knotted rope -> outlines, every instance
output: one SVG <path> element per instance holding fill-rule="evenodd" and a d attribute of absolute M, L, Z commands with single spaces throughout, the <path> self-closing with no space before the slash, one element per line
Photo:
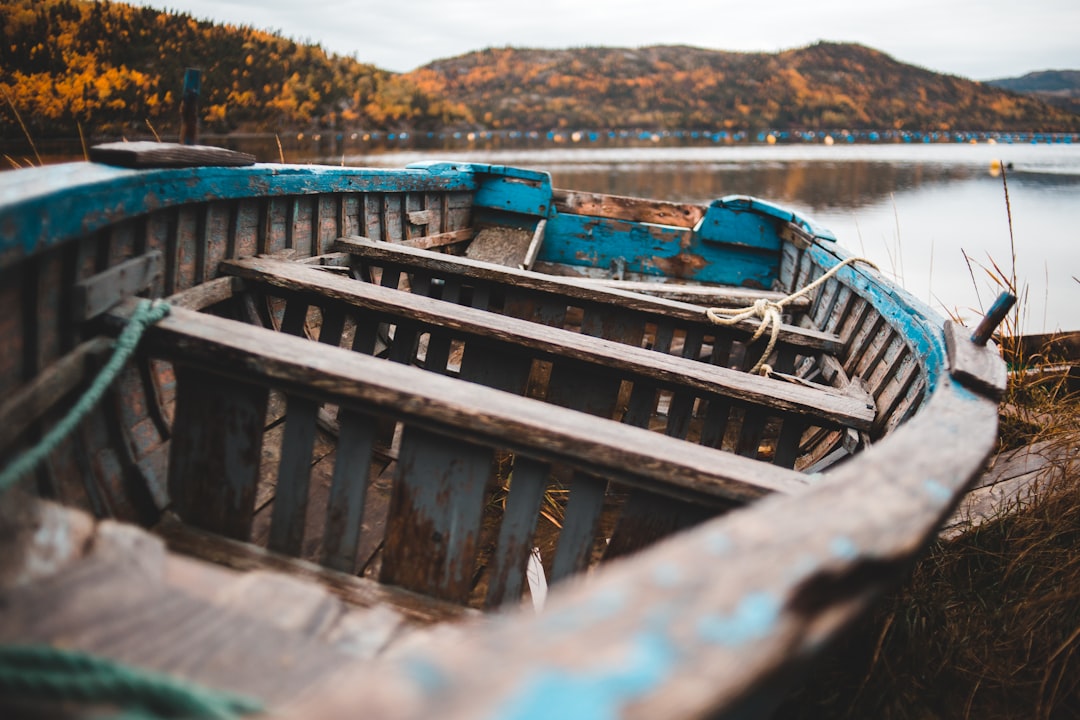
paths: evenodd
<path fill-rule="evenodd" d="M 116 341 L 112 355 L 84 394 L 68 412 L 35 446 L 18 457 L 0 473 L 0 494 L 33 469 L 44 459 L 71 433 L 100 400 L 135 350 L 146 328 L 164 318 L 169 312 L 169 305 L 163 301 L 141 300 L 127 324 Z"/>
<path fill-rule="evenodd" d="M 766 362 L 774 350 L 778 339 L 782 323 L 782 314 L 784 306 L 815 290 L 845 266 L 860 261 L 875 270 L 879 268 L 872 262 L 862 257 L 850 257 L 837 264 L 819 278 L 801 289 L 777 301 L 772 301 L 763 298 L 755 301 L 753 305 L 741 308 L 707 308 L 706 314 L 710 321 L 719 325 L 730 326 L 755 317 L 761 321 L 751 338 L 751 342 L 758 340 L 766 331 L 770 331 L 770 338 L 767 348 L 749 372 L 767 376 L 772 373 L 772 368 Z"/>

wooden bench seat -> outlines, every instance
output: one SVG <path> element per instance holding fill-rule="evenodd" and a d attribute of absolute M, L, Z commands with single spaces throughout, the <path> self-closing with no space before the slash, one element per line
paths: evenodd
<path fill-rule="evenodd" d="M 488 604 L 517 600 L 543 493 L 555 464 L 575 471 L 551 575 L 553 581 L 582 569 L 590 563 L 607 480 L 673 501 L 713 507 L 715 513 L 774 491 L 795 492 L 806 486 L 799 473 L 621 424 L 344 349 L 188 309 L 177 303 L 169 316 L 148 330 L 143 345 L 150 357 L 166 359 L 176 366 L 177 398 L 169 451 L 169 490 L 175 510 L 184 521 L 230 538 L 249 540 L 255 489 L 259 476 L 267 395 L 272 387 L 285 393 L 287 403 L 269 548 L 295 557 L 304 533 L 316 407 L 324 401 L 338 406 L 341 427 L 323 538 L 324 563 L 352 573 L 376 428 L 386 419 L 400 424 L 402 431 L 380 579 L 441 599 L 463 603 L 470 593 L 488 487 L 499 480 L 495 454 L 511 454 L 513 475 L 490 569 Z M 110 313 L 114 323 L 129 318 L 135 303 L 128 301 Z M 638 533 L 629 525 L 611 538 L 614 546 L 619 533 Z"/>
<path fill-rule="evenodd" d="M 692 337 L 715 338 L 712 342 L 719 346 L 710 361 L 727 366 L 731 361 L 730 342 L 746 341 L 758 327 L 757 321 L 743 321 L 733 326 L 718 327 L 709 321 L 700 305 L 644 295 L 543 274 L 503 267 L 450 255 L 426 252 L 354 236 L 341 239 L 333 246 L 337 251 L 351 253 L 358 265 L 373 264 L 395 273 L 407 273 L 420 279 L 413 291 L 430 292 L 434 281 L 448 284 L 451 291 L 442 290 L 442 295 L 463 303 L 467 296 L 460 291 L 463 285 L 479 289 L 489 297 L 493 288 L 507 288 L 508 301 L 504 312 L 555 324 L 559 319 L 558 308 L 577 307 L 587 316 L 599 316 L 593 324 L 603 328 L 605 316 L 618 315 L 640 324 L 655 324 L 657 338 L 678 333 Z M 778 345 L 783 365 L 793 364 L 796 354 L 837 353 L 844 346 L 837 335 L 786 324 L 781 329 Z M 734 290 L 737 294 L 729 304 L 749 304 L 765 291 Z M 666 350 L 663 341 L 658 341 L 657 349 Z M 493 309 L 488 302 L 485 309 Z"/>
<path fill-rule="evenodd" d="M 329 344 L 342 344 L 342 329 L 351 322 L 356 334 L 343 342 L 371 355 L 378 336 L 393 337 L 388 358 L 499 389 L 540 398 L 554 404 L 635 425 L 790 468 L 798 457 L 801 440 L 808 428 L 867 428 L 873 417 L 872 404 L 824 386 L 809 387 L 756 376 L 642 348 L 365 283 L 310 266 L 267 258 L 224 262 L 222 270 L 242 278 L 247 288 L 242 298 L 249 304 L 275 304 L 281 320 L 267 319 L 288 333 L 309 335 Z M 630 552 L 656 538 L 703 518 L 685 503 L 666 502 L 661 494 L 635 488 L 629 492 L 618 522 L 626 529 L 613 537 L 606 553 L 611 556 Z M 575 476 L 575 488 L 592 487 L 585 521 L 569 525 L 584 528 L 578 541 L 569 545 L 581 550 L 595 529 L 593 510 L 605 501 L 604 483 Z M 451 368 L 449 360 L 451 344 L 458 344 L 460 364 Z M 420 359 L 415 348 L 426 339 L 426 351 Z M 314 406 L 300 406 L 311 417 L 318 411 Z M 578 568 L 583 560 L 576 557 L 570 565 Z M 548 374 L 536 372 L 544 364 Z"/>
<path fill-rule="evenodd" d="M 874 418 L 872 406 L 825 386 L 811 387 L 747 374 L 588 335 L 570 333 L 560 329 L 401 292 L 368 283 L 359 283 L 304 265 L 267 258 L 252 258 L 223 263 L 223 271 L 274 288 L 310 303 L 344 304 L 356 311 L 372 312 L 380 321 L 397 323 L 396 344 L 404 338 L 406 328 L 410 339 L 425 332 L 446 331 L 466 341 L 461 373 L 480 382 L 491 379 L 496 367 L 475 368 L 481 353 L 499 345 L 504 354 L 499 359 L 504 371 L 517 350 L 529 351 L 516 378 L 494 380 L 497 387 L 522 393 L 532 359 L 553 362 L 553 377 L 564 366 L 575 365 L 578 373 L 601 385 L 614 385 L 616 393 L 621 378 L 673 391 L 692 391 L 702 397 L 718 397 L 829 425 L 868 429 Z M 406 352 L 397 347 L 393 352 L 400 361 L 411 360 L 411 345 Z M 595 408 L 607 407 L 608 401 L 598 396 L 594 403 L 584 403 Z M 470 340 L 479 341 L 485 349 L 470 354 Z M 582 388 L 575 399 L 582 400 L 581 393 L 601 395 Z M 594 414 L 611 415 L 611 410 L 599 410 Z M 445 367 L 429 367 L 445 374 Z"/>

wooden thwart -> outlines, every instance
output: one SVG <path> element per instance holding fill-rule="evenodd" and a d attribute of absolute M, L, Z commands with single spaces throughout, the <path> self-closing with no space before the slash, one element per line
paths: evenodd
<path fill-rule="evenodd" d="M 751 500 L 772 491 L 795 492 L 805 486 L 804 478 L 797 473 L 610 421 L 349 351 L 229 320 L 176 308 L 169 316 L 148 330 L 144 341 L 153 354 L 247 382 L 279 387 L 365 412 L 391 417 L 476 444 L 508 448 L 538 459 L 569 463 L 591 474 L 606 475 L 665 494 L 708 502 Z M 113 312 L 125 320 L 135 308 L 129 301 Z"/>
<path fill-rule="evenodd" d="M 419 296 L 390 291 L 368 283 L 359 283 L 305 266 L 262 258 L 253 258 L 223 263 L 223 269 L 252 281 L 263 282 L 291 292 L 316 293 L 330 300 L 342 302 L 412 323 L 422 323 L 483 338 L 505 342 L 528 349 L 540 357 L 579 361 L 592 366 L 652 379 L 671 386 L 689 388 L 771 408 L 777 411 L 809 416 L 826 423 L 868 429 L 874 417 L 873 407 L 824 386 L 819 389 L 769 379 L 636 347 L 503 316 L 496 315 Z"/>
<path fill-rule="evenodd" d="M 336 251 L 354 254 L 357 258 L 376 263 L 385 263 L 397 268 L 427 271 L 438 277 L 454 278 L 510 287 L 541 294 L 545 297 L 562 301 L 566 304 L 596 303 L 633 311 L 649 321 L 664 317 L 702 326 L 716 332 L 722 331 L 708 321 L 700 305 L 641 294 L 636 291 L 650 291 L 653 285 L 664 287 L 658 283 L 637 283 L 625 288 L 621 286 L 607 287 L 604 282 L 582 281 L 525 271 L 511 267 L 499 267 L 465 257 L 423 252 L 396 244 L 379 243 L 365 237 L 353 236 L 339 239 L 333 247 Z M 782 325 L 779 338 L 780 344 L 789 344 L 805 350 L 836 352 L 843 348 L 837 335 L 791 325 Z M 761 296 L 776 299 L 783 297 L 781 293 L 740 289 L 701 288 L 710 304 L 749 305 Z M 755 331 L 759 323 L 747 320 L 731 326 L 745 336 Z M 717 291 L 728 295 L 731 303 L 718 303 Z M 681 292 L 693 293 L 693 286 L 671 286 Z"/>

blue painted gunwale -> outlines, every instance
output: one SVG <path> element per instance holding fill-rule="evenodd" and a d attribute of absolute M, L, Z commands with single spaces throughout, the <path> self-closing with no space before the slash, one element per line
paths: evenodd
<path fill-rule="evenodd" d="M 828 231 L 785 208 L 748 196 L 732 195 L 714 201 L 698 226 L 692 230 L 558 213 L 553 207 L 550 177 L 547 173 L 505 166 L 476 163 L 429 162 L 396 169 L 263 164 L 236 168 L 215 167 L 145 170 L 122 169 L 95 163 L 71 163 L 0 174 L 0 269 L 50 247 L 150 211 L 206 201 L 328 193 L 438 191 L 474 192 L 474 208 L 489 209 L 503 216 L 549 220 L 541 261 L 606 268 L 619 257 L 625 260 L 627 271 L 663 275 L 665 270 L 685 279 L 741 286 L 769 287 L 777 273 L 781 223 L 794 223 L 815 238 L 808 251 L 815 263 L 826 270 L 849 255 Z M 945 367 L 941 317 L 921 301 L 863 267 L 841 269 L 839 279 L 864 298 L 899 329 L 916 355 L 927 380 L 926 397 L 933 392 Z M 726 226 L 748 231 L 749 240 L 720 232 Z"/>
<path fill-rule="evenodd" d="M 126 218 L 136 217 L 151 211 L 205 201 L 327 193 L 435 191 L 476 191 L 477 181 L 469 165 L 440 164 L 429 168 L 384 169 L 262 164 L 248 167 L 214 167 L 143 170 L 122 169 L 94 163 L 72 163 L 0 173 L 0 267 L 7 266 L 68 239 L 94 232 Z"/>

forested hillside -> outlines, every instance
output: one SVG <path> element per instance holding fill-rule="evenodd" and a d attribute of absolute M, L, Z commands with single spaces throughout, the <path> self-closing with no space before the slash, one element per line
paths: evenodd
<path fill-rule="evenodd" d="M 172 14 L 115 3 L 74 0 L 5 0 L 0 6 L 0 132 L 9 137 L 18 128 L 10 106 L 14 105 L 34 136 L 75 135 L 78 125 L 88 133 L 148 132 L 148 121 L 159 133 L 175 133 L 179 123 L 179 104 L 185 67 L 202 69 L 202 126 L 210 131 L 291 129 L 309 127 L 430 127 L 469 121 L 468 111 L 416 89 L 406 78 L 348 58 L 329 55 L 317 46 L 305 45 L 252 29 L 198 21 L 187 14 Z"/>
<path fill-rule="evenodd" d="M 1028 96 L 899 63 L 881 52 L 859 45 L 824 43 L 776 54 L 727 52 L 686 47 L 586 48 L 566 50 L 488 49 L 436 62 L 408 74 L 398 74 L 251 28 L 220 25 L 177 14 L 101 0 L 4 0 L 0 7 L 0 139 L 22 138 L 21 118 L 33 138 L 158 134 L 176 138 L 184 68 L 202 69 L 201 121 L 206 132 L 284 132 L 319 128 L 342 130 L 453 130 L 586 128 L 670 130 L 841 129 L 1080 131 L 1080 116 Z"/>
<path fill-rule="evenodd" d="M 537 127 L 642 127 L 716 129 L 739 128 L 865 128 L 922 130 L 1075 130 L 1080 128 L 1080 117 L 1034 99 L 980 83 L 903 64 L 874 49 L 852 44 L 821 43 L 776 54 L 727 52 L 675 46 L 632 49 L 591 48 L 568 50 L 490 49 L 430 64 L 407 76 L 430 94 L 448 97 L 469 107 L 476 118 L 493 127 L 513 126 L 526 117 Z"/>

